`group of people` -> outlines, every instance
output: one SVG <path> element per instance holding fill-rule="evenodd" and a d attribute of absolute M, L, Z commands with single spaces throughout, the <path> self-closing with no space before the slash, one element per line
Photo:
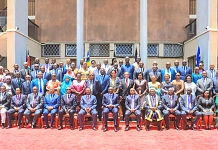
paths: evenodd
<path fill-rule="evenodd" d="M 130 115 L 133 114 L 136 116 L 136 130 L 140 132 L 140 119 L 146 120 L 146 130 L 149 131 L 151 121 L 157 121 L 158 125 L 158 130 L 162 131 L 161 121 L 165 121 L 165 129 L 169 130 L 169 117 L 171 113 L 176 117 L 175 129 L 180 130 L 179 125 L 181 118 L 185 125 L 185 130 L 191 129 L 196 130 L 196 126 L 202 115 L 207 130 L 211 129 L 214 113 L 218 114 L 218 97 L 216 96 L 218 92 L 218 71 L 215 70 L 214 64 L 210 64 L 210 70 L 203 70 L 203 63 L 200 63 L 193 72 L 191 68 L 187 66 L 187 62 L 183 59 L 181 67 L 176 59 L 172 67 L 170 62 L 166 62 L 166 68 L 160 69 L 156 61 L 153 62 L 152 68 L 146 68 L 140 57 L 137 58 L 134 64 L 130 64 L 130 58 L 126 56 L 125 62 L 112 58 L 112 62 L 109 66 L 108 59 L 104 60 L 103 64 L 94 60 L 91 61 L 91 65 L 89 68 L 82 58 L 78 66 L 68 58 L 65 65 L 62 61 L 58 65 L 55 59 L 52 59 L 52 63 L 49 62 L 49 58 L 45 58 L 45 61 L 42 65 L 37 57 L 34 64 L 30 67 L 25 61 L 21 70 L 18 64 L 14 64 L 14 70 L 10 71 L 0 66 L 0 84 L 1 88 L 0 97 L 0 108 L 2 128 L 11 129 L 11 119 L 16 111 L 18 115 L 18 129 L 20 129 L 23 115 L 25 116 L 32 128 L 35 128 L 37 120 L 42 114 L 45 122 L 45 129 L 53 128 L 53 122 L 57 113 L 59 117 L 59 131 L 63 128 L 62 122 L 65 114 L 69 114 L 70 118 L 70 129 L 73 129 L 74 114 L 77 114 L 80 126 L 79 131 L 83 130 L 84 124 L 84 115 L 89 113 L 92 117 L 92 128 L 96 131 L 96 124 L 97 120 L 104 119 L 104 123 L 103 132 L 107 131 L 108 113 L 112 112 L 114 123 L 114 131 L 117 132 L 118 128 L 118 117 L 125 121 L 126 125 L 125 130 L 128 131 L 130 127 L 129 125 Z M 194 117 L 190 127 L 187 118 L 190 115 Z M 216 127 L 218 127 L 218 119 L 216 120 Z M 50 113 L 50 124 L 48 117 Z M 5 125 L 7 118 L 7 127 Z"/>

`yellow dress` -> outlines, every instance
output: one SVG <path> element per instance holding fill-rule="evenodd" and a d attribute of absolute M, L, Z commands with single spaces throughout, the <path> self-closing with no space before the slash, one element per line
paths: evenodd
<path fill-rule="evenodd" d="M 84 80 L 88 80 L 89 70 L 88 69 L 84 70 L 83 68 L 79 70 L 79 73 L 81 73 L 81 79 Z"/>

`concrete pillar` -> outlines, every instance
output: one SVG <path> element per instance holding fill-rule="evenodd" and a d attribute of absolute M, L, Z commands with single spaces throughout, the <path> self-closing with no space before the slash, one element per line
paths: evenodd
<path fill-rule="evenodd" d="M 14 63 L 17 63 L 22 69 L 23 62 L 27 61 L 26 60 L 26 52 L 28 40 L 28 0 L 8 0 L 7 3 L 7 50 L 7 68 L 12 71 Z"/>
<path fill-rule="evenodd" d="M 147 36 L 148 38 L 147 33 L 147 21 L 148 23 L 147 15 L 148 17 L 147 12 L 148 14 L 147 9 L 147 0 L 140 0 L 140 55 L 141 59 L 147 67 L 147 45 L 148 41 Z"/>
<path fill-rule="evenodd" d="M 77 35 L 76 39 L 77 45 L 77 66 L 80 62 L 80 58 L 81 60 L 84 56 L 84 0 L 77 0 L 77 32 L 76 37 Z"/>

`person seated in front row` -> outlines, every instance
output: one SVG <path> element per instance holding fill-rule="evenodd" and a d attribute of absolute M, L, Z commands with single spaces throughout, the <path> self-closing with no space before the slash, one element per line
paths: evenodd
<path fill-rule="evenodd" d="M 168 94 L 163 96 L 162 98 L 162 102 L 164 109 L 163 111 L 165 123 L 166 123 L 166 128 L 164 129 L 168 130 L 169 128 L 169 116 L 170 114 L 174 114 L 176 117 L 176 124 L 175 126 L 176 130 L 179 130 L 179 123 L 181 118 L 180 111 L 177 109 L 179 109 L 179 105 L 178 96 L 174 94 L 174 92 L 173 88 L 169 88 L 168 90 Z"/>
<path fill-rule="evenodd" d="M 43 112 L 44 118 L 46 125 L 45 129 L 48 129 L 49 127 L 52 129 L 53 129 L 53 125 L 52 127 L 55 117 L 56 113 L 58 112 L 58 108 L 59 106 L 60 100 L 58 95 L 54 94 L 55 90 L 54 92 L 54 87 L 51 86 L 49 90 L 49 94 L 45 96 L 44 101 L 44 108 Z M 51 115 L 50 126 L 48 124 L 48 116 L 49 112 Z"/>
<path fill-rule="evenodd" d="M 18 124 L 17 128 L 20 129 L 20 126 L 24 111 L 25 107 L 26 97 L 25 95 L 21 94 L 20 88 L 16 88 L 16 95 L 13 96 L 11 102 L 11 106 L 9 110 L 7 112 L 7 116 L 8 124 L 7 129 L 11 128 L 12 127 L 11 124 L 11 119 L 12 115 L 16 112 L 18 113 Z"/>
<path fill-rule="evenodd" d="M 29 124 L 30 122 L 31 124 L 31 128 L 33 129 L 35 128 L 35 124 L 40 116 L 40 115 L 42 112 L 44 97 L 39 93 L 38 94 L 38 89 L 37 87 L 33 87 L 33 90 L 32 88 L 33 93 L 29 94 L 26 102 L 26 107 L 27 107 L 24 113 L 24 115 L 27 119 Z M 34 113 L 34 116 L 32 120 L 31 113 Z"/>
<path fill-rule="evenodd" d="M 158 130 L 161 131 L 162 131 L 162 129 L 160 125 L 160 123 L 163 119 L 163 117 L 162 117 L 160 109 L 162 108 L 162 105 L 159 97 L 156 93 L 156 92 L 155 88 L 151 88 L 149 89 L 149 93 L 145 98 L 145 100 L 142 106 L 145 110 L 146 129 L 146 131 L 149 131 L 150 127 L 150 123 L 154 120 L 156 120 L 158 123 Z"/>
<path fill-rule="evenodd" d="M 70 113 L 69 114 L 70 118 L 70 129 L 73 130 L 73 124 L 74 114 L 76 111 L 77 102 L 76 97 L 74 94 L 71 94 L 71 88 L 69 87 L 66 88 L 67 93 L 62 96 L 61 99 L 61 110 L 59 112 L 59 117 L 60 127 L 57 129 L 59 130 L 63 129 L 62 123 L 63 119 L 63 115 L 66 114 Z"/>
<path fill-rule="evenodd" d="M 118 107 L 120 103 L 119 97 L 118 94 L 113 93 L 113 91 L 114 91 L 112 87 L 109 87 L 108 89 L 108 93 L 107 93 L 103 95 L 102 104 L 104 108 L 103 109 L 104 126 L 103 132 L 106 132 L 108 130 L 107 123 L 108 117 L 108 113 L 111 112 L 113 113 L 114 125 L 114 131 L 117 132 L 117 128 L 118 112 Z"/>
<path fill-rule="evenodd" d="M 126 110 L 125 114 L 126 126 L 125 131 L 128 131 L 129 129 L 129 116 L 132 114 L 136 115 L 137 120 L 137 124 L 136 129 L 138 131 L 140 131 L 140 116 L 141 118 L 140 106 L 141 102 L 140 104 L 140 97 L 135 93 L 135 89 L 133 88 L 131 88 L 130 91 L 130 95 L 126 97 L 125 104 L 127 110 Z"/>
<path fill-rule="evenodd" d="M 198 110 L 198 106 L 196 97 L 194 96 L 196 95 L 192 95 L 192 90 L 191 88 L 187 88 L 187 94 L 182 95 L 181 98 L 180 103 L 181 113 L 182 121 L 183 119 L 185 126 L 186 124 L 185 130 L 188 130 L 189 128 L 189 126 L 187 120 L 187 115 L 191 115 L 195 116 L 195 118 L 193 122 L 192 123 L 192 127 L 191 125 L 192 130 L 196 130 L 196 124 L 200 118 L 201 114 Z"/>
<path fill-rule="evenodd" d="M 79 131 L 81 131 L 82 130 L 84 125 L 83 126 L 84 116 L 86 114 L 91 114 L 92 116 L 92 126 L 93 130 L 97 131 L 96 130 L 97 114 L 96 108 L 97 106 L 97 100 L 95 96 L 93 95 L 91 95 L 91 91 L 90 88 L 86 88 L 85 93 L 87 93 L 83 96 L 81 98 L 80 104 L 81 108 L 78 114 L 79 121 L 80 125 Z"/>

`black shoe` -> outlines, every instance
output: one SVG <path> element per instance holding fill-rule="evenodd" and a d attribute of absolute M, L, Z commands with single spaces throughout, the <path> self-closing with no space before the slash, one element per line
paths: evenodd
<path fill-rule="evenodd" d="M 63 129 L 62 125 L 61 127 L 60 125 L 58 129 L 59 130 Z"/>
<path fill-rule="evenodd" d="M 18 124 L 17 128 L 20 129 L 20 126 Z"/>
<path fill-rule="evenodd" d="M 114 128 L 114 132 L 117 132 L 117 129 L 115 125 Z"/>
<path fill-rule="evenodd" d="M 2 129 L 6 128 L 5 127 L 3 122 L 2 125 Z"/>
<path fill-rule="evenodd" d="M 185 130 L 188 130 L 189 128 L 188 124 L 187 126 L 186 124 Z"/>
<path fill-rule="evenodd" d="M 103 130 L 103 132 L 105 132 L 109 129 L 108 128 L 106 125 Z"/>
<path fill-rule="evenodd" d="M 161 127 L 158 127 L 158 131 L 163 131 Z"/>
<path fill-rule="evenodd" d="M 138 125 L 136 128 L 137 131 L 140 131 L 140 127 Z"/>
<path fill-rule="evenodd" d="M 102 121 L 101 117 L 100 119 L 99 117 L 99 121 Z"/>
<path fill-rule="evenodd" d="M 53 126 L 50 126 L 51 129 L 53 129 Z"/>
<path fill-rule="evenodd" d="M 73 130 L 74 130 L 73 126 L 70 126 L 70 129 Z"/>
<path fill-rule="evenodd" d="M 191 128 L 193 128 L 191 129 L 195 131 L 196 129 L 196 125 L 194 123 Z"/>
<path fill-rule="evenodd" d="M 93 129 L 95 132 L 97 130 L 94 126 Z"/>
<path fill-rule="evenodd" d="M 126 126 L 125 131 L 128 131 L 129 130 L 129 126 Z"/>
<path fill-rule="evenodd" d="M 149 126 L 146 126 L 146 131 L 149 131 L 150 130 Z"/>
<path fill-rule="evenodd" d="M 45 126 L 45 129 L 51 128 L 49 126 Z"/>
<path fill-rule="evenodd" d="M 80 127 L 79 130 L 80 131 L 82 131 L 84 129 Z"/>
<path fill-rule="evenodd" d="M 166 131 L 170 129 L 166 127 L 166 128 L 163 129 L 166 130 Z"/>
<path fill-rule="evenodd" d="M 176 126 L 175 129 L 179 131 L 180 130 L 178 126 Z"/>
<path fill-rule="evenodd" d="M 12 128 L 12 126 L 7 126 L 6 129 L 8 129 Z"/>
<path fill-rule="evenodd" d="M 35 124 L 32 124 L 31 127 L 33 129 L 35 129 Z"/>

